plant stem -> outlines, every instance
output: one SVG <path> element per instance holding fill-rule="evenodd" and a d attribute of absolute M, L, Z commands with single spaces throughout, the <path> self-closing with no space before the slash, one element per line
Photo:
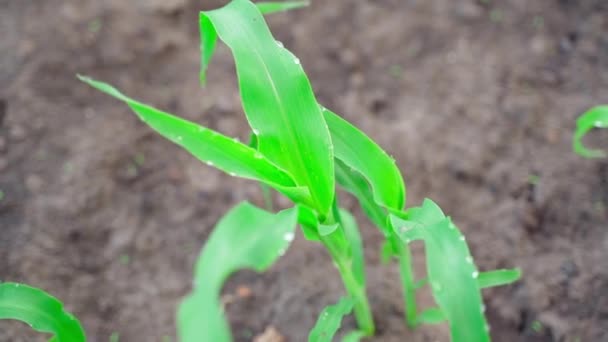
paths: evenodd
<path fill-rule="evenodd" d="M 374 335 L 375 327 L 368 299 L 366 293 L 365 284 L 358 281 L 352 266 L 352 254 L 351 249 L 353 248 L 346 236 L 339 213 L 338 207 L 335 201 L 333 209 L 330 217 L 326 220 L 325 224 L 333 224 L 337 223 L 341 225 L 332 233 L 321 237 L 321 241 L 329 252 L 341 276 L 345 289 L 354 301 L 354 314 L 360 330 L 368 336 Z"/>
<path fill-rule="evenodd" d="M 416 290 L 414 280 L 414 274 L 411 261 L 411 252 L 409 246 L 401 243 L 398 237 L 393 233 L 390 238 L 393 245 L 396 249 L 398 256 L 399 268 L 403 290 L 403 294 L 406 322 L 410 328 L 415 328 L 417 324 Z"/>

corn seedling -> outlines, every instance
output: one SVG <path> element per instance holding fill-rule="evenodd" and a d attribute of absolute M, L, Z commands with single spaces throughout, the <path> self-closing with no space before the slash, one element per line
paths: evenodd
<path fill-rule="evenodd" d="M 80 342 L 85 341 L 85 336 L 84 331 L 79 321 L 71 314 L 65 311 L 61 302 L 57 299 L 42 290 L 22 284 L 8 283 L 0 283 L 0 320 L 5 319 L 18 320 L 27 324 L 33 329 L 39 332 L 54 334 L 50 341 L 63 342 Z"/>
<path fill-rule="evenodd" d="M 203 162 L 233 176 L 259 181 L 265 189 L 273 189 L 293 201 L 293 207 L 276 213 L 258 208 L 248 203 L 239 204 L 221 219 L 202 251 L 196 265 L 193 290 L 179 306 L 177 323 L 180 340 L 189 342 L 233 340 L 219 298 L 224 281 L 235 271 L 245 268 L 264 271 L 285 253 L 294 237 L 297 224 L 307 240 L 320 243 L 326 248 L 342 279 L 347 296 L 323 311 L 309 336 L 309 342 L 331 341 L 339 327 L 343 316 L 353 311 L 359 329 L 346 335 L 344 341 L 351 342 L 374 334 L 375 328 L 367 296 L 362 241 L 356 221 L 350 213 L 339 206 L 337 186 L 356 197 L 363 211 L 387 239 L 382 253 L 386 259 L 394 259 L 399 263 L 407 324 L 412 327 L 425 323 L 449 322 L 453 342 L 490 341 L 480 292 L 482 288 L 510 283 L 520 277 L 518 269 L 480 273 L 475 266 L 464 237 L 433 201 L 426 200 L 421 207 L 405 210 L 406 186 L 393 158 L 363 132 L 318 102 L 299 59 L 273 37 L 262 15 L 299 7 L 305 3 L 295 2 L 254 4 L 248 0 L 234 0 L 222 8 L 200 13 L 201 55 L 200 79 L 203 84 L 218 41 L 225 43 L 230 49 L 234 58 L 243 110 L 251 130 L 251 143 L 246 144 L 209 128 L 190 122 L 127 97 L 114 87 L 87 77 L 78 76 L 83 82 L 123 102 L 147 125 Z M 427 279 L 415 280 L 409 243 L 418 239 L 426 244 Z M 437 306 L 418 313 L 415 299 L 416 291 L 427 284 L 431 287 Z"/>
<path fill-rule="evenodd" d="M 587 158 L 602 158 L 606 157 L 606 153 L 604 151 L 596 149 L 588 149 L 583 145 L 582 140 L 585 135 L 594 128 L 604 128 L 608 127 L 608 105 L 603 105 L 601 106 L 597 106 L 590 109 L 581 115 L 576 122 L 576 128 L 573 139 L 573 149 L 575 153 Z"/>

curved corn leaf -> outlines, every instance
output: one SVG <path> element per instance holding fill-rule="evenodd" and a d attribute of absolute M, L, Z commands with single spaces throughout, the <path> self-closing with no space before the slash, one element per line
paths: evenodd
<path fill-rule="evenodd" d="M 354 303 L 352 299 L 348 297 L 344 297 L 340 299 L 338 303 L 329 306 L 323 309 L 315 325 L 311 331 L 308 338 L 308 342 L 331 342 L 335 334 L 338 330 L 340 328 L 343 317 L 352 311 Z"/>
<path fill-rule="evenodd" d="M 361 131 L 331 111 L 324 109 L 323 113 L 329 128 L 336 158 L 342 161 L 345 165 L 354 170 L 364 177 L 371 186 L 375 202 L 382 206 L 398 211 L 402 211 L 406 198 L 406 191 L 404 182 L 400 172 L 395 163 L 394 159 L 389 156 L 372 140 Z M 361 192 L 350 188 L 346 183 L 340 184 L 357 196 Z M 360 198 L 362 202 L 369 201 Z"/>
<path fill-rule="evenodd" d="M 22 284 L 14 283 L 0 283 L 0 319 L 7 319 L 18 320 L 28 324 L 35 330 L 41 332 L 54 334 L 54 337 L 49 341 L 62 342 L 83 342 L 86 340 L 84 331 L 79 321 L 71 314 L 65 311 L 61 302 L 57 299 L 42 290 Z"/>
<path fill-rule="evenodd" d="M 257 180 L 268 184 L 292 199 L 305 202 L 308 195 L 307 189 L 303 187 L 296 187 L 290 175 L 275 165 L 256 150 L 234 139 L 204 127 L 156 109 L 127 97 L 115 88 L 105 83 L 82 76 L 78 76 L 80 80 L 99 90 L 124 102 L 137 114 L 139 118 L 164 137 L 181 146 L 198 159 L 206 163 L 234 176 Z"/>
<path fill-rule="evenodd" d="M 452 341 L 466 341 L 477 342 L 490 341 L 486 320 L 484 314 L 483 303 L 478 282 L 479 272 L 473 263 L 465 238 L 451 221 L 449 217 L 445 216 L 436 204 L 430 200 L 426 199 L 421 207 L 408 210 L 408 220 L 404 220 L 393 215 L 389 217 L 395 230 L 405 244 L 417 239 L 424 240 L 427 263 L 427 274 L 435 300 L 449 322 Z"/>
<path fill-rule="evenodd" d="M 604 151 L 596 149 L 589 149 L 584 146 L 582 142 L 583 137 L 593 128 L 604 128 L 608 127 L 608 105 L 602 105 L 590 109 L 579 117 L 576 122 L 576 128 L 573 139 L 573 148 L 576 153 L 584 157 L 591 158 L 603 158 L 607 155 Z"/>
<path fill-rule="evenodd" d="M 263 14 L 270 14 L 278 12 L 288 11 L 289 10 L 301 8 L 309 5 L 309 1 L 287 1 L 285 2 L 259 2 L 255 3 L 255 4 L 259 11 Z"/>
<path fill-rule="evenodd" d="M 178 311 L 178 331 L 181 341 L 188 342 L 211 341 L 224 342 L 232 339 L 219 302 L 222 285 L 231 273 L 246 268 L 261 272 L 268 268 L 286 251 L 294 237 L 294 232 L 297 221 L 298 211 L 296 207 L 273 214 L 243 202 L 231 210 L 222 218 L 211 235 L 202 251 L 195 268 L 194 287 L 192 292 L 181 304 Z"/>
<path fill-rule="evenodd" d="M 248 0 L 234 0 L 223 8 L 200 13 L 200 28 L 203 49 L 219 37 L 231 49 L 235 62 L 243 106 L 247 118 L 258 141 L 258 150 L 266 157 L 291 175 L 297 186 L 308 187 L 312 201 L 312 205 L 324 218 L 329 212 L 334 196 L 334 177 L 333 154 L 329 132 L 308 80 L 298 59 L 274 39 L 257 7 Z M 211 52 L 203 52 L 202 73 L 204 74 L 211 57 Z"/>

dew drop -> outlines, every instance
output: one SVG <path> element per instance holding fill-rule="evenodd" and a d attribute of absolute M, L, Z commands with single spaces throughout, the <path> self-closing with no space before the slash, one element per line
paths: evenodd
<path fill-rule="evenodd" d="M 183 139 L 183 137 L 181 136 L 177 136 L 176 140 L 181 142 Z"/>
<path fill-rule="evenodd" d="M 291 242 L 294 238 L 294 233 L 292 232 L 289 232 L 285 233 L 283 237 L 285 241 Z"/>
<path fill-rule="evenodd" d="M 237 175 L 233 172 L 229 172 L 229 175 L 234 177 Z"/>
<path fill-rule="evenodd" d="M 409 244 L 411 241 L 410 239 L 405 239 L 405 242 Z"/>
<path fill-rule="evenodd" d="M 483 303 L 480 307 L 480 311 L 481 313 L 485 313 L 486 309 L 486 307 Z"/>
<path fill-rule="evenodd" d="M 466 239 L 464 235 L 461 235 L 459 239 L 462 241 L 466 241 Z"/>
<path fill-rule="evenodd" d="M 473 260 L 471 256 L 467 256 L 465 259 L 467 263 L 472 264 L 473 262 Z"/>
<path fill-rule="evenodd" d="M 239 141 L 240 143 L 240 139 L 236 137 L 232 139 L 234 140 L 233 141 L 238 143 Z"/>
<path fill-rule="evenodd" d="M 454 224 L 450 222 L 448 226 L 450 230 L 451 229 L 455 229 L 455 225 Z"/>
<path fill-rule="evenodd" d="M 207 161 L 206 164 L 210 166 L 214 166 L 214 163 L 210 161 Z"/>
<path fill-rule="evenodd" d="M 260 153 L 258 152 L 255 152 L 254 157 L 254 158 L 258 159 L 262 159 L 263 157 L 264 156 Z"/>
<path fill-rule="evenodd" d="M 600 127 L 600 128 L 605 126 L 603 122 L 601 121 L 595 121 L 594 124 L 595 127 Z"/>
<path fill-rule="evenodd" d="M 295 59 L 294 57 L 294 62 L 296 65 L 300 65 L 301 64 L 300 60 L 296 57 Z"/>
<path fill-rule="evenodd" d="M 490 332 L 491 328 L 489 324 L 486 324 L 485 326 L 485 330 L 486 332 Z"/>
<path fill-rule="evenodd" d="M 281 41 L 277 40 L 275 41 L 277 45 L 278 46 L 282 48 L 284 47 L 283 43 Z"/>
<path fill-rule="evenodd" d="M 473 279 L 474 278 L 478 278 L 479 274 L 479 273 L 478 271 L 474 271 L 472 274 Z"/>
<path fill-rule="evenodd" d="M 197 131 L 200 132 L 202 132 L 206 130 L 206 128 L 202 127 L 198 127 Z"/>
<path fill-rule="evenodd" d="M 258 134 L 259 136 L 259 131 L 258 130 L 254 128 L 255 129 L 252 129 L 253 134 L 257 136 Z"/>

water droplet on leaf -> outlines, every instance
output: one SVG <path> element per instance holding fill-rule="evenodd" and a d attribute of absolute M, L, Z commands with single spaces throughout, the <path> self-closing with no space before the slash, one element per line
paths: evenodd
<path fill-rule="evenodd" d="M 294 236 L 295 236 L 293 232 L 288 232 L 284 234 L 284 237 L 283 235 L 285 241 L 291 242 L 294 238 Z"/>

